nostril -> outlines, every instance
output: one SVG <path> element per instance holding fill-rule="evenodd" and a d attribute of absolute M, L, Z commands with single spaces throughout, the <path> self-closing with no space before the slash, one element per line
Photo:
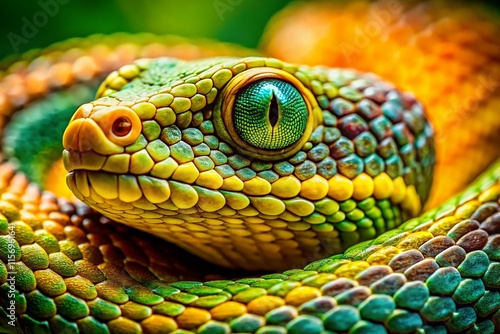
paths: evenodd
<path fill-rule="evenodd" d="M 132 128 L 132 123 L 128 117 L 121 116 L 114 121 L 112 126 L 112 130 L 113 134 L 119 137 L 122 137 L 127 135 L 131 132 Z"/>
<path fill-rule="evenodd" d="M 136 141 L 142 130 L 142 123 L 136 112 L 131 108 L 123 106 L 112 106 L 110 107 L 100 109 L 94 112 L 90 117 L 100 128 L 108 140 L 117 145 L 124 147 L 129 145 Z"/>

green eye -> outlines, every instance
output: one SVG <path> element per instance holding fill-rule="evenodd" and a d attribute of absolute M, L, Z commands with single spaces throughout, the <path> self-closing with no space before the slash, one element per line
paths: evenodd
<path fill-rule="evenodd" d="M 306 129 L 308 121 L 308 109 L 303 97 L 295 87 L 289 83 L 278 79 L 264 79 L 252 83 L 238 92 L 233 107 L 233 121 L 236 132 L 247 143 L 258 148 L 270 150 L 277 150 L 285 148 L 297 142 L 303 135 Z"/>
<path fill-rule="evenodd" d="M 267 161 L 276 161 L 288 158 L 301 149 L 309 140 L 313 131 L 322 120 L 322 112 L 317 103 L 316 98 L 308 88 L 294 76 L 283 70 L 270 67 L 255 67 L 242 72 L 233 77 L 222 90 L 213 111 L 214 128 L 218 135 L 239 153 L 245 156 Z"/>

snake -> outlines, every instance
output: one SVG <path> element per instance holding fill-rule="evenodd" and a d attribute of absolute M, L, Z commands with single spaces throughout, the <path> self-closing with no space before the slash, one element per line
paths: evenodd
<path fill-rule="evenodd" d="M 375 41 L 364 49 L 366 64 L 353 57 L 360 69 L 330 66 L 331 54 L 320 49 L 312 54 L 291 53 L 290 57 L 303 57 L 301 63 L 274 56 L 308 39 L 277 43 L 288 30 L 298 32 L 310 13 L 342 18 L 339 7 L 306 3 L 280 13 L 266 34 L 267 51 L 255 51 L 215 41 L 192 41 L 170 36 L 116 34 L 74 39 L 4 61 L 0 84 L 0 110 L 3 142 L 0 175 L 0 331 L 7 333 L 274 333 L 497 333 L 500 329 L 500 166 L 492 140 L 499 134 L 499 115 L 488 104 L 499 96 L 482 94 L 470 113 L 447 117 L 461 117 L 461 122 L 440 124 L 433 112 L 433 100 L 423 91 L 424 104 L 405 88 L 412 82 L 393 73 L 387 82 L 368 49 L 380 47 Z M 483 7 L 442 18 L 442 7 L 430 3 L 423 37 L 443 40 L 443 31 L 460 31 L 467 24 L 477 30 L 445 43 L 456 47 L 478 43 L 478 61 L 459 73 L 462 80 L 476 70 L 498 74 L 498 26 L 491 21 L 470 21 L 470 17 L 485 15 Z M 438 134 L 450 139 L 455 125 L 461 130 L 458 135 L 476 144 L 474 156 L 463 147 L 453 148 L 464 157 L 478 157 L 460 172 L 448 175 L 449 188 L 435 195 L 432 178 L 445 178 L 444 152 L 457 143 L 438 139 Z M 424 9 L 410 7 L 388 31 L 410 31 L 421 22 L 409 20 Z M 353 21 L 373 6 L 364 2 L 346 8 Z M 429 197 L 437 203 L 447 190 L 453 197 L 421 213 Z M 392 70 L 396 63 L 390 61 L 383 67 Z M 476 180 L 470 181 L 482 168 L 486 168 Z M 363 66 L 378 68 L 375 75 Z M 478 155 L 483 140 L 486 148 Z"/>

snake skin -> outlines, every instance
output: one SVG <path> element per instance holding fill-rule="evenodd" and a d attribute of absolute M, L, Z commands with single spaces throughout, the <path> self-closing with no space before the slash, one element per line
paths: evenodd
<path fill-rule="evenodd" d="M 105 96 L 78 108 L 64 135 L 64 161 L 69 173 L 68 185 L 78 198 L 111 219 L 154 234 L 216 264 L 231 268 L 269 271 L 300 267 L 312 259 L 340 253 L 351 245 L 369 239 L 397 226 L 419 212 L 429 192 L 433 161 L 432 131 L 424 117 L 423 108 L 412 95 L 400 92 L 373 76 L 335 69 L 297 67 L 274 59 L 254 57 L 250 58 L 181 62 L 162 59 L 128 65 L 118 71 L 130 80 L 120 80 L 121 86 L 114 83 L 123 77 L 112 73 L 100 88 Z M 300 78 L 294 85 L 310 95 L 311 106 L 307 131 L 290 156 L 272 162 L 262 153 L 254 157 L 237 150 L 238 145 L 217 128 L 225 94 L 233 82 L 254 76 L 265 77 L 269 73 Z M 137 134 L 122 147 L 106 134 L 109 117 L 137 117 Z M 374 91 L 385 98 L 372 100 L 366 97 Z M 275 160 L 278 153 L 271 151 Z"/>
<path fill-rule="evenodd" d="M 403 89 L 412 91 L 425 106 L 429 106 L 427 114 L 435 130 L 436 160 L 435 176 L 427 208 L 432 208 L 465 188 L 477 174 L 481 172 L 500 155 L 499 134 L 500 120 L 493 111 L 500 108 L 500 45 L 498 38 L 500 31 L 498 7 L 489 8 L 482 4 L 457 1 L 356 1 L 321 1 L 296 3 L 276 15 L 266 30 L 262 42 L 262 47 L 268 55 L 290 62 L 313 65 L 318 64 L 339 67 L 350 67 L 374 73 Z"/>
<path fill-rule="evenodd" d="M 0 167 L 0 304 L 0 330 L 7 332 L 46 333 L 296 333 L 437 333 L 451 332 L 494 333 L 500 329 L 500 294 L 499 290 L 500 162 L 494 165 L 464 192 L 443 205 L 416 218 L 404 221 L 418 212 L 429 191 L 428 178 L 432 162 L 430 135 L 418 111 L 407 111 L 406 107 L 417 102 L 389 87 L 379 96 L 371 95 L 375 107 L 402 97 L 400 115 L 390 107 L 382 114 L 369 114 L 376 108 L 361 108 L 355 89 L 376 87 L 379 79 L 368 76 L 369 84 L 360 85 L 356 72 L 347 71 L 351 89 L 340 91 L 347 84 L 334 80 L 334 88 L 309 85 L 317 97 L 317 105 L 340 119 L 350 116 L 341 113 L 356 105 L 361 121 L 372 116 L 406 125 L 412 133 L 409 156 L 418 157 L 413 179 L 405 169 L 405 187 L 415 185 L 407 203 L 399 208 L 387 201 L 394 196 L 381 193 L 391 178 L 384 177 L 384 186 L 375 194 L 375 183 L 369 196 L 347 199 L 329 198 L 338 204 L 337 212 L 343 212 L 352 225 L 342 224 L 344 220 L 325 223 L 331 207 L 315 203 L 316 215 L 305 220 L 310 230 L 324 223 L 345 234 L 355 224 L 356 232 L 338 239 L 347 240 L 344 253 L 324 258 L 326 254 L 308 259 L 309 264 L 275 274 L 254 274 L 251 278 L 231 279 L 250 275 L 224 268 L 218 268 L 160 239 L 107 219 L 87 207 L 44 192 L 17 170 L 17 166 L 5 161 Z M 207 46 L 194 49 L 183 42 L 140 37 L 122 45 L 113 36 L 109 40 L 98 38 L 87 42 L 88 48 L 72 49 L 72 44 L 60 46 L 40 59 L 16 62 L 2 79 L 1 118 L 4 124 L 10 121 L 12 112 L 31 108 L 34 113 L 43 109 L 43 101 L 36 101 L 50 92 L 53 103 L 64 105 L 67 87 L 89 82 L 121 65 L 129 64 L 137 57 L 166 56 L 173 52 L 188 58 L 212 55 L 216 52 L 238 55 L 249 51 Z M 363 173 L 369 176 L 352 186 L 365 191 L 372 177 L 364 156 L 358 152 L 367 147 L 368 140 L 357 146 L 350 141 L 358 130 L 338 122 L 339 131 L 347 141 L 335 146 L 339 139 L 328 142 L 329 154 L 340 153 L 335 161 L 340 172 L 339 161 L 355 151 L 364 168 L 357 174 L 348 174 L 352 169 L 343 169 L 343 177 L 354 179 Z M 114 95 L 124 84 L 113 73 L 99 91 L 101 95 Z M 353 244 L 376 235 L 353 235 L 366 226 L 374 228 L 377 238 L 347 248 Z M 385 159 L 401 156 L 402 163 L 410 165 L 404 150 L 398 149 Z M 12 299 L 15 305 L 14 327 L 8 324 Z M 261 178 L 271 184 L 275 176 L 263 173 Z M 329 180 L 327 168 L 315 174 Z M 404 140 L 395 136 L 393 142 L 404 148 Z M 323 131 L 316 147 L 331 133 Z M 126 66 L 121 77 L 126 77 L 132 67 Z M 360 223 L 365 218 L 371 219 L 373 226 Z M 418 146 L 418 134 L 422 135 L 423 145 Z M 375 125 L 372 129 L 374 138 L 379 131 Z M 318 73 L 329 70 L 317 68 L 311 71 Z M 71 101 L 70 110 L 81 102 Z M 84 95 L 77 89 L 68 94 Z M 303 200 L 318 201 L 313 197 L 305 196 Z M 251 63 L 262 58 L 246 58 Z M 224 154 L 234 154 L 226 146 Z M 14 140 L 9 143 L 25 148 Z M 253 174 L 271 170 L 262 168 Z"/>

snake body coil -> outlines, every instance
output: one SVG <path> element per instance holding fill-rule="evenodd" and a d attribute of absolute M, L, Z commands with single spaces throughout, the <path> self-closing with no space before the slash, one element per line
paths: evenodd
<path fill-rule="evenodd" d="M 250 51 L 200 43 L 196 50 L 183 40 L 146 36 L 128 36 L 123 44 L 117 37 L 95 37 L 78 49 L 74 41 L 11 65 L 1 80 L 0 114 L 3 125 L 9 123 L 3 145 L 10 160 L 0 164 L 0 331 L 10 333 L 363 333 L 497 333 L 500 328 L 500 161 L 494 164 L 468 188 L 444 204 L 415 218 L 429 195 L 434 159 L 433 131 L 425 117 L 422 105 L 409 93 L 402 92 L 373 75 L 350 70 L 294 65 L 269 57 L 238 57 Z M 76 109 L 63 136 L 63 163 L 68 171 L 68 184 L 75 196 L 89 206 L 44 192 L 37 186 L 60 180 L 61 161 L 51 164 L 62 147 L 48 134 L 47 127 L 62 128 Z M 171 56 L 198 58 L 214 55 L 214 50 L 233 57 L 185 61 L 158 57 Z M 97 79 L 108 73 L 93 102 L 90 96 Z M 49 186 L 52 191 L 70 197 L 59 183 Z M 249 278 L 227 279 L 242 276 L 241 268 L 258 272 Z M 27 146 L 26 136 L 38 139 Z"/>

